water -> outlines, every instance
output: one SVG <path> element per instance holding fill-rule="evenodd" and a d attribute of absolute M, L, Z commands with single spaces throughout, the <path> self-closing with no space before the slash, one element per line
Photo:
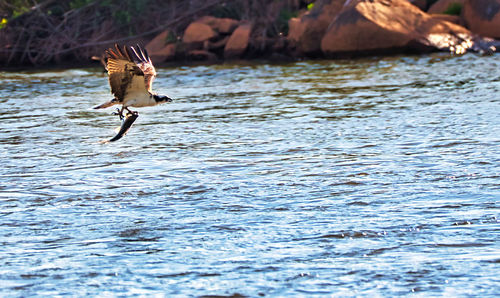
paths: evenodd
<path fill-rule="evenodd" d="M 257 297 L 262 296 L 498 296 L 500 292 L 500 202 L 500 56 L 406 56 L 348 61 L 313 61 L 281 65 L 259 64 L 180 67 L 160 69 L 154 88 L 179 100 L 174 103 L 140 110 L 140 116 L 126 137 L 115 143 L 101 145 L 98 141 L 112 137 L 119 122 L 110 109 L 97 111 L 90 108 L 111 98 L 106 77 L 99 68 L 38 72 L 0 72 L 0 163 L 0 296 L 195 296 L 212 295 Z"/>

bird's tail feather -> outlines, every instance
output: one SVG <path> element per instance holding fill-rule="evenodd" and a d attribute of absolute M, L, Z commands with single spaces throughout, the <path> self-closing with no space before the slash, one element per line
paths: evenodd
<path fill-rule="evenodd" d="M 117 101 L 113 100 L 109 101 L 108 101 L 100 105 L 93 107 L 95 109 L 101 109 L 109 107 L 114 105 L 118 103 Z"/>

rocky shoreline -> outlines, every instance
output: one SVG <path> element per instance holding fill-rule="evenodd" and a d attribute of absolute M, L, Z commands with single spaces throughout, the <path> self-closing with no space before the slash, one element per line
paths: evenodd
<path fill-rule="evenodd" d="M 314 58 L 330 58 L 401 52 L 423 53 L 433 51 L 445 51 L 455 54 L 462 54 L 468 51 L 484 53 L 494 53 L 500 45 L 494 38 L 500 38 L 500 1 L 470 0 L 441 0 L 436 2 L 425 12 L 425 1 L 389 0 L 329 0 L 316 2 L 314 9 L 301 12 L 300 16 L 289 20 L 289 31 L 287 36 L 281 36 L 270 42 L 267 56 L 288 56 L 295 58 L 309 57 Z M 252 55 L 247 52 L 251 38 L 252 23 L 228 19 L 205 16 L 190 24 L 181 39 L 168 43 L 168 30 L 161 33 L 145 46 L 157 62 L 162 62 L 184 59 L 210 61 L 245 58 Z M 461 7 L 461 15 L 443 14 L 454 4 Z"/>
<path fill-rule="evenodd" d="M 434 51 L 443 51 L 458 55 L 473 51 L 483 54 L 492 54 L 500 48 L 500 11 L 500 0 L 318 0 L 295 12 L 296 16 L 288 19 L 279 34 L 270 37 L 255 28 L 262 27 L 258 19 L 237 19 L 207 15 L 195 15 L 182 31 L 167 28 L 149 38 L 139 38 L 132 41 L 143 43 L 156 64 L 173 63 L 187 63 L 194 61 L 213 63 L 237 59 L 249 59 L 264 58 L 270 60 L 289 60 L 309 58 L 340 58 L 373 55 L 387 55 L 397 53 L 426 53 Z M 92 55 L 95 61 L 102 58 L 98 53 L 102 52 L 102 46 Z"/>

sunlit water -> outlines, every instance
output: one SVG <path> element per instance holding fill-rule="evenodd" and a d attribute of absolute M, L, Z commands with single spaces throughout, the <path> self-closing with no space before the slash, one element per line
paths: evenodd
<path fill-rule="evenodd" d="M 0 73 L 0 296 L 120 296 L 124 295 L 195 296 L 211 295 L 278 296 L 389 296 L 400 295 L 435 296 L 499 296 L 500 290 L 500 56 L 481 57 L 468 55 L 461 57 L 434 56 L 382 58 L 347 61 L 316 61 L 277 65 L 264 64 L 179 67 L 159 69 L 155 89 L 177 99 L 174 103 L 140 110 L 140 116 L 128 134 L 117 143 L 102 144 L 98 142 L 113 136 L 120 121 L 112 109 L 96 111 L 90 108 L 111 98 L 106 77 L 99 68 L 60 71 Z"/>

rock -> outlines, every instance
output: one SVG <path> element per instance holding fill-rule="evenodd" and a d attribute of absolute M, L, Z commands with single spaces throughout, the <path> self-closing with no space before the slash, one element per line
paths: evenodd
<path fill-rule="evenodd" d="M 164 62 L 170 60 L 171 60 L 175 57 L 176 51 L 176 44 L 171 43 L 165 46 L 161 49 L 153 52 L 150 52 L 149 54 L 153 62 L 158 63 Z"/>
<path fill-rule="evenodd" d="M 209 26 L 205 24 L 193 22 L 186 29 L 184 33 L 183 40 L 184 43 L 202 43 L 207 40 L 211 39 L 217 36 L 217 33 Z"/>
<path fill-rule="evenodd" d="M 481 54 L 486 55 L 490 55 L 497 51 L 500 47 L 500 40 L 497 40 L 489 38 L 484 38 L 476 37 L 476 38 L 472 47 L 472 50 Z"/>
<path fill-rule="evenodd" d="M 296 18 L 292 18 L 288 21 L 289 31 L 287 37 L 289 40 L 291 42 L 299 44 L 301 36 L 303 36 L 305 29 L 305 25 L 301 20 L 301 18 L 295 17 Z"/>
<path fill-rule="evenodd" d="M 457 24 L 461 24 L 461 17 L 456 15 L 440 14 L 432 14 L 431 16 L 436 19 L 446 21 Z"/>
<path fill-rule="evenodd" d="M 159 34 L 154 37 L 145 47 L 145 48 L 149 53 L 153 53 L 162 50 L 167 44 L 167 40 L 170 33 L 170 31 L 169 30 L 165 30 Z"/>
<path fill-rule="evenodd" d="M 450 11 L 448 9 L 452 9 L 454 5 L 458 5 L 458 6 L 462 7 L 464 3 L 464 0 L 439 0 L 430 6 L 427 12 L 433 14 L 442 14 Z"/>
<path fill-rule="evenodd" d="M 220 40 L 213 42 L 209 42 L 207 46 L 207 49 L 212 50 L 222 48 L 224 48 L 228 41 L 230 37 L 231 36 L 226 36 Z"/>
<path fill-rule="evenodd" d="M 463 27 L 431 16 L 405 0 L 351 0 L 344 7 L 329 27 L 321 43 L 321 50 L 328 56 L 334 56 L 340 53 L 386 53 L 390 51 L 402 51 L 411 50 L 415 51 L 448 50 L 458 53 L 462 53 L 473 46 L 473 34 Z"/>
<path fill-rule="evenodd" d="M 217 56 L 215 54 L 205 50 L 192 50 L 187 53 L 187 57 L 194 60 L 211 61 L 213 61 L 217 60 Z"/>
<path fill-rule="evenodd" d="M 486 36 L 494 38 L 500 38 L 500 0 L 465 0 L 463 9 L 462 10 L 462 16 L 464 24 L 473 32 L 482 36 Z"/>
<path fill-rule="evenodd" d="M 224 58 L 228 59 L 241 57 L 245 52 L 248 46 L 251 32 L 252 28 L 251 24 L 246 23 L 238 26 L 232 34 L 226 44 L 224 50 Z"/>
<path fill-rule="evenodd" d="M 287 37 L 291 49 L 296 51 L 298 55 L 315 55 L 321 51 L 321 40 L 330 24 L 335 17 L 341 10 L 345 0 L 321 0 L 316 2 L 314 8 L 306 13 L 301 18 L 293 18 L 289 20 L 289 32 Z"/>
<path fill-rule="evenodd" d="M 195 21 L 197 23 L 201 23 L 210 26 L 214 31 L 225 34 L 229 34 L 235 30 L 239 23 L 239 21 L 234 19 L 228 18 L 218 18 L 211 16 L 205 16 Z"/>

